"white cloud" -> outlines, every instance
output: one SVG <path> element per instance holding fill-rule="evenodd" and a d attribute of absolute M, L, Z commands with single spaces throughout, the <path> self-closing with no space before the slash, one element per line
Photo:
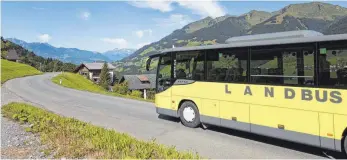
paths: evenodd
<path fill-rule="evenodd" d="M 145 43 L 140 43 L 135 46 L 138 48 L 140 48 L 151 43 L 152 42 L 143 42 Z"/>
<path fill-rule="evenodd" d="M 38 38 L 40 41 L 40 42 L 45 43 L 47 43 L 52 37 L 50 35 L 46 34 L 41 34 L 43 35 L 39 35 Z"/>
<path fill-rule="evenodd" d="M 90 12 L 86 11 L 80 13 L 82 14 L 80 15 L 82 19 L 87 20 L 90 18 L 91 14 Z"/>
<path fill-rule="evenodd" d="M 169 12 L 175 9 L 172 6 L 173 2 L 178 3 L 178 5 L 184 8 L 191 10 L 193 14 L 195 14 L 199 15 L 203 17 L 209 16 L 215 18 L 215 17 L 224 16 L 226 13 L 225 9 L 216 1 L 214 0 L 206 0 L 202 1 L 188 0 L 173 0 L 169 1 L 143 1 L 139 2 L 139 1 L 128 2 L 132 5 L 139 8 L 149 8 L 162 11 L 163 12 Z"/>
<path fill-rule="evenodd" d="M 182 27 L 187 24 L 193 21 L 189 16 L 180 14 L 171 14 L 169 18 L 161 19 L 154 19 L 154 21 L 156 21 L 158 26 L 165 27 L 175 27 L 179 28 Z"/>
<path fill-rule="evenodd" d="M 215 1 L 211 0 L 203 1 L 199 2 L 195 1 L 177 0 L 178 4 L 183 7 L 189 9 L 191 9 L 195 15 L 196 14 L 200 15 L 203 17 L 209 16 L 214 18 L 217 17 L 224 16 L 226 13 L 225 9 L 221 6 Z"/>
<path fill-rule="evenodd" d="M 108 43 L 115 44 L 117 48 L 127 48 L 128 44 L 128 43 L 125 39 L 121 38 L 102 38 L 101 41 Z"/>
<path fill-rule="evenodd" d="M 142 38 L 145 34 L 149 34 L 147 35 L 151 36 L 153 31 L 151 29 L 147 29 L 145 30 L 139 30 L 134 32 L 137 37 Z"/>
<path fill-rule="evenodd" d="M 168 12 L 173 10 L 172 6 L 171 5 L 172 1 L 132 1 L 128 3 L 136 7 L 141 8 L 149 8 L 159 10 L 162 12 Z"/>

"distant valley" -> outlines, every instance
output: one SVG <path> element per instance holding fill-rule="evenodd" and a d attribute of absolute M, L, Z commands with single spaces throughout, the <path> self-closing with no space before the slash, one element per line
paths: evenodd
<path fill-rule="evenodd" d="M 45 58 L 52 58 L 60 60 L 64 62 L 70 62 L 75 64 L 79 64 L 85 62 L 90 62 L 102 60 L 102 61 L 113 62 L 121 59 L 128 56 L 134 52 L 136 50 L 132 49 L 115 49 L 102 53 L 84 50 L 79 49 L 75 48 L 66 48 L 60 47 L 58 48 L 51 45 L 47 43 L 38 43 L 40 42 L 29 43 L 22 40 L 17 39 L 13 38 L 8 38 L 6 39 L 14 43 L 23 47 L 24 48 L 34 52 L 36 55 L 41 56 Z"/>
<path fill-rule="evenodd" d="M 128 49 L 120 48 L 122 49 L 115 48 L 115 49 L 108 51 L 107 51 L 103 53 L 102 54 L 112 61 L 117 61 L 122 59 L 130 55 L 136 51 L 135 49 Z"/>

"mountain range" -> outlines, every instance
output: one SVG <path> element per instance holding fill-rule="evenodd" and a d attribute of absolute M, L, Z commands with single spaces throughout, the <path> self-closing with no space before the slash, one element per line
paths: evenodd
<path fill-rule="evenodd" d="M 150 55 L 155 54 L 166 48 L 170 48 L 174 45 L 175 47 L 188 46 L 208 45 L 220 43 L 225 43 L 225 40 L 231 37 L 238 36 L 285 31 L 300 30 L 312 30 L 320 32 L 324 34 L 332 34 L 347 33 L 347 8 L 327 3 L 317 2 L 309 2 L 311 3 L 292 4 L 274 12 L 257 11 L 253 10 L 247 13 L 237 16 L 226 15 L 221 17 L 214 18 L 208 17 L 189 24 L 180 29 L 175 30 L 172 33 L 156 42 L 154 42 L 139 49 L 129 56 L 115 63 L 119 72 L 124 74 L 145 73 L 144 65 L 146 58 Z"/>
<path fill-rule="evenodd" d="M 52 58 L 60 60 L 64 62 L 68 62 L 76 64 L 79 64 L 85 62 L 90 62 L 102 60 L 103 61 L 111 62 L 119 60 L 127 56 L 128 56 L 136 50 L 132 49 L 115 49 L 102 53 L 84 50 L 79 49 L 75 48 L 71 48 L 55 47 L 47 43 L 42 43 L 36 42 L 30 43 L 14 38 L 9 38 L 5 39 L 8 40 L 16 44 L 21 46 L 26 49 L 30 51 L 33 51 L 36 55 L 41 56 L 45 58 Z"/>
<path fill-rule="evenodd" d="M 131 49 L 119 48 L 115 48 L 115 49 L 104 52 L 102 54 L 108 58 L 113 61 L 117 61 L 122 59 L 130 55 L 136 51 L 135 49 Z"/>
<path fill-rule="evenodd" d="M 324 34 L 336 34 L 347 33 L 347 8 L 327 3 L 317 2 L 309 2 L 289 5 L 277 11 L 271 12 L 252 10 L 250 12 L 237 16 L 227 15 L 215 18 L 209 17 L 190 23 L 159 40 L 150 44 L 144 46 L 136 51 L 132 49 L 115 49 L 102 53 L 77 49 L 78 48 L 58 48 L 46 43 L 28 43 L 24 41 L 12 38 L 7 39 L 29 50 L 40 56 L 45 57 L 56 58 L 64 62 L 69 62 L 77 64 L 84 62 L 91 62 L 97 60 L 103 60 L 114 63 L 120 75 L 124 74 L 147 73 L 145 70 L 145 62 L 148 56 L 155 54 L 166 48 L 186 46 L 190 46 L 209 45 L 213 44 L 224 43 L 226 39 L 236 36 L 248 35 L 286 31 L 299 30 L 312 30 L 320 32 Z"/>

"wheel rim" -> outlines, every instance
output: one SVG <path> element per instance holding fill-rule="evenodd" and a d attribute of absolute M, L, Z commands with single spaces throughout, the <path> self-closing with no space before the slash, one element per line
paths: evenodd
<path fill-rule="evenodd" d="M 195 118 L 195 112 L 192 107 L 186 107 L 185 109 L 184 107 L 183 114 L 183 118 L 188 122 L 193 122 Z"/>

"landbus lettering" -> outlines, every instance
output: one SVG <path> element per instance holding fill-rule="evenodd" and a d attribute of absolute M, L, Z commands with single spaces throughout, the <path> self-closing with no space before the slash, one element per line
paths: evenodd
<path fill-rule="evenodd" d="M 274 88 L 273 87 L 270 87 L 270 89 L 268 87 L 265 87 L 265 97 L 268 97 L 270 95 L 271 97 L 274 97 Z M 271 89 L 271 90 L 270 90 Z"/>
<path fill-rule="evenodd" d="M 342 100 L 342 95 L 341 93 L 337 91 L 333 91 L 329 92 L 328 90 L 322 90 L 301 89 L 298 94 L 302 93 L 300 94 L 302 95 L 298 95 L 298 99 L 299 97 L 304 101 L 310 101 L 315 100 L 318 102 L 322 102 L 322 103 L 330 101 L 332 103 L 339 104 L 337 103 L 342 103 L 343 99 Z M 290 88 L 284 88 L 284 98 L 287 99 L 295 99 L 295 98 L 297 94 L 294 89 Z M 274 98 L 275 96 L 275 91 L 276 87 L 264 87 L 264 97 L 270 97 Z M 248 95 L 253 96 L 252 90 L 251 90 L 250 86 L 245 86 L 244 95 Z M 225 93 L 230 95 L 232 91 L 226 83 L 225 85 Z"/>
<path fill-rule="evenodd" d="M 226 83 L 225 88 L 225 93 L 230 94 L 231 94 L 231 91 L 228 90 L 228 85 Z"/>
<path fill-rule="evenodd" d="M 311 100 L 313 99 L 312 95 L 312 91 L 311 90 L 303 89 L 302 89 L 301 93 L 302 91 L 302 100 L 312 101 Z"/>
<path fill-rule="evenodd" d="M 340 97 L 341 95 L 341 93 L 337 91 L 334 91 L 330 92 L 331 99 L 329 100 L 333 103 L 341 103 L 342 102 L 342 98 Z"/>
<path fill-rule="evenodd" d="M 319 90 L 316 90 L 315 92 L 316 100 L 319 102 L 326 102 L 328 98 L 327 97 L 327 92 L 325 89 L 323 92 L 323 98 L 320 98 L 320 94 Z"/>
<path fill-rule="evenodd" d="M 252 95 L 252 94 L 251 90 L 249 86 L 246 86 L 244 93 L 245 96 L 247 94 Z"/>
<path fill-rule="evenodd" d="M 293 89 L 289 88 L 285 88 L 285 98 L 288 99 L 293 99 L 295 96 L 295 91 Z"/>

